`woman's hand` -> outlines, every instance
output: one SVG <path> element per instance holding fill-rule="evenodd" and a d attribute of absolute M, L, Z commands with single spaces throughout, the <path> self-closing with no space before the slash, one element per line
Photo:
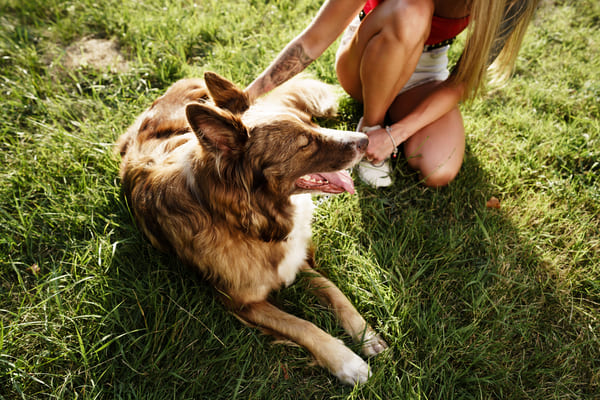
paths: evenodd
<path fill-rule="evenodd" d="M 366 133 L 369 137 L 369 144 L 365 156 L 367 160 L 375 164 L 379 163 L 387 159 L 394 150 L 394 143 L 399 146 L 413 135 L 440 118 L 456 107 L 464 91 L 464 84 L 446 81 L 441 83 L 437 82 L 424 85 L 397 97 L 388 114 L 394 123 L 389 128 L 389 135 L 384 128 L 372 130 Z M 415 97 L 406 97 L 414 95 L 415 91 L 428 87 L 429 91 Z M 411 109 L 406 109 L 403 104 L 417 104 Z"/>
<path fill-rule="evenodd" d="M 390 130 L 387 132 L 385 128 L 375 129 L 365 134 L 369 137 L 369 144 L 365 156 L 368 161 L 374 164 L 378 164 L 390 157 L 390 156 L 395 150 L 397 145 L 399 145 L 407 139 L 410 135 L 403 134 L 403 129 L 399 124 L 386 128 Z"/>

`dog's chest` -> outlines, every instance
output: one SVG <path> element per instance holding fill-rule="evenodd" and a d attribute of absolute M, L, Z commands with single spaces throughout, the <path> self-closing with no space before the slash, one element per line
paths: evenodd
<path fill-rule="evenodd" d="M 312 215 L 314 207 L 310 194 L 296 195 L 292 197 L 292 202 L 295 207 L 293 228 L 284 244 L 285 251 L 285 255 L 278 267 L 278 274 L 287 287 L 293 282 L 298 272 L 305 262 L 307 258 L 309 245 L 311 238 L 311 229 Z"/>

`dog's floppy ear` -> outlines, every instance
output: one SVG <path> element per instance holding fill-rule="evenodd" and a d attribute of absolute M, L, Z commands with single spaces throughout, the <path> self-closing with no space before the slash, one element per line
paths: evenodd
<path fill-rule="evenodd" d="M 230 154 L 242 148 L 248 138 L 248 131 L 240 119 L 226 110 L 222 110 L 210 105 L 197 103 L 191 103 L 186 106 L 186 115 L 189 123 L 202 145 L 210 151 L 219 151 L 226 154 Z"/>
<path fill-rule="evenodd" d="M 247 94 L 231 82 L 217 74 L 212 72 L 205 72 L 204 79 L 211 98 L 218 107 L 228 110 L 235 114 L 241 114 L 249 108 L 250 102 Z"/>

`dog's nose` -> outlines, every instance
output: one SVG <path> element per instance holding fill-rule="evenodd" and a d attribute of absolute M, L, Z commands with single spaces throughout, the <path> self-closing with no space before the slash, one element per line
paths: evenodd
<path fill-rule="evenodd" d="M 366 151 L 369 141 L 368 137 L 365 137 L 358 140 L 356 146 L 357 144 L 357 149 L 361 151 L 362 152 Z"/>

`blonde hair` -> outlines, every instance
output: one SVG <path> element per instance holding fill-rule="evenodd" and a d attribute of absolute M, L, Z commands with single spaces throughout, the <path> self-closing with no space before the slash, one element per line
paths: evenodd
<path fill-rule="evenodd" d="M 484 84 L 489 66 L 493 82 L 501 82 L 509 76 L 514 66 L 522 40 L 539 0 L 471 0 L 471 20 L 464 50 L 453 73 L 453 81 L 464 84 L 463 100 L 474 98 Z M 504 41 L 499 39 L 507 28 L 503 23 L 505 14 L 518 19 L 518 21 L 511 21 L 513 29 Z M 494 60 L 490 60 L 490 56 L 498 55 Z M 519 9 L 511 9 L 515 6 Z M 499 50 L 497 46 L 503 46 Z"/>

